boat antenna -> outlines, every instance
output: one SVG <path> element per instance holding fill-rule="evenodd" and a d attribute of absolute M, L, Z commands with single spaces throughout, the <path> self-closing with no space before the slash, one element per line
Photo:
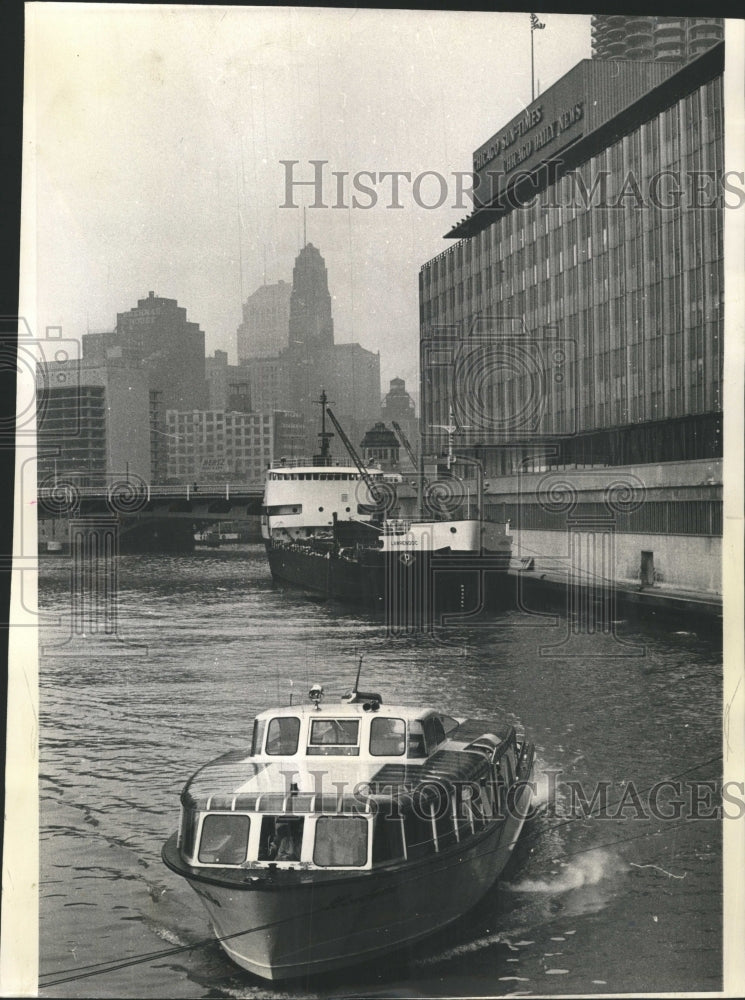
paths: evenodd
<path fill-rule="evenodd" d="M 293 702 L 293 692 L 294 682 L 291 678 L 289 682 L 290 688 L 290 698 L 289 705 L 292 706 Z"/>
<path fill-rule="evenodd" d="M 361 672 L 363 660 L 363 654 L 359 654 L 359 659 L 356 679 L 353 690 L 354 694 L 356 695 L 358 691 Z"/>

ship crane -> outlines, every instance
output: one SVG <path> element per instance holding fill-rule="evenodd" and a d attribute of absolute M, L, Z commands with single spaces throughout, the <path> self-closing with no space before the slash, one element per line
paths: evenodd
<path fill-rule="evenodd" d="M 336 418 L 330 407 L 326 407 L 326 411 L 344 445 L 358 470 L 363 481 L 375 503 L 379 504 L 386 498 L 382 495 L 373 479 L 369 474 L 352 443 Z"/>
<path fill-rule="evenodd" d="M 404 431 L 396 421 L 392 421 L 392 426 L 401 443 L 402 443 L 415 470 L 418 468 L 418 461 L 416 456 Z"/>

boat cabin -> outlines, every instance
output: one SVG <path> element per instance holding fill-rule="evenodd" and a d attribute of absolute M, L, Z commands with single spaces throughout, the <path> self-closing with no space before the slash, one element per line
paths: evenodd
<path fill-rule="evenodd" d="M 378 695 L 361 695 L 353 702 L 274 709 L 261 713 L 255 720 L 250 751 L 232 751 L 198 771 L 184 788 L 178 846 L 183 862 L 198 869 L 247 869 L 260 878 L 261 872 L 365 870 L 430 857 L 480 835 L 504 813 L 509 789 L 517 778 L 519 751 L 515 731 L 510 726 L 498 734 L 488 731 L 488 724 L 455 718 L 434 710 L 382 705 Z"/>
<path fill-rule="evenodd" d="M 342 466 L 299 466 L 274 468 L 267 471 L 262 512 L 262 529 L 265 538 L 300 540 L 322 533 L 331 534 L 334 521 L 361 520 L 369 523 L 375 509 L 375 502 L 356 467 Z M 369 469 L 368 476 L 375 481 L 390 481 L 391 476 L 378 469 Z"/>

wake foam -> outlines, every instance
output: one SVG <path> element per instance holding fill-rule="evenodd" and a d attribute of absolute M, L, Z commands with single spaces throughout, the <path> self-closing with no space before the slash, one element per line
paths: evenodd
<path fill-rule="evenodd" d="M 597 849 L 580 856 L 576 860 L 566 864 L 564 868 L 553 877 L 541 879 L 525 879 L 516 883 L 505 883 L 502 888 L 519 893 L 561 893 L 587 886 L 596 885 L 622 868 L 617 856 L 604 849 Z"/>

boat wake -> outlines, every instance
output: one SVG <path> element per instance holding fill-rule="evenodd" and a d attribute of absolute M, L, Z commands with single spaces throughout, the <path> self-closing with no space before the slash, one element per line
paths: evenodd
<path fill-rule="evenodd" d="M 413 960 L 411 964 L 420 967 L 426 967 L 482 950 L 499 944 L 504 945 L 513 951 L 519 950 L 502 931 L 489 933 L 471 941 L 456 945 L 432 955 L 424 956 Z"/>
<path fill-rule="evenodd" d="M 569 863 L 561 863 L 561 868 L 551 873 L 551 877 L 539 879 L 526 879 L 513 883 L 504 883 L 503 889 L 515 893 L 548 893 L 553 894 L 566 892 L 587 886 L 597 885 L 606 878 L 621 871 L 624 867 L 618 856 L 604 849 L 596 849 Z"/>

